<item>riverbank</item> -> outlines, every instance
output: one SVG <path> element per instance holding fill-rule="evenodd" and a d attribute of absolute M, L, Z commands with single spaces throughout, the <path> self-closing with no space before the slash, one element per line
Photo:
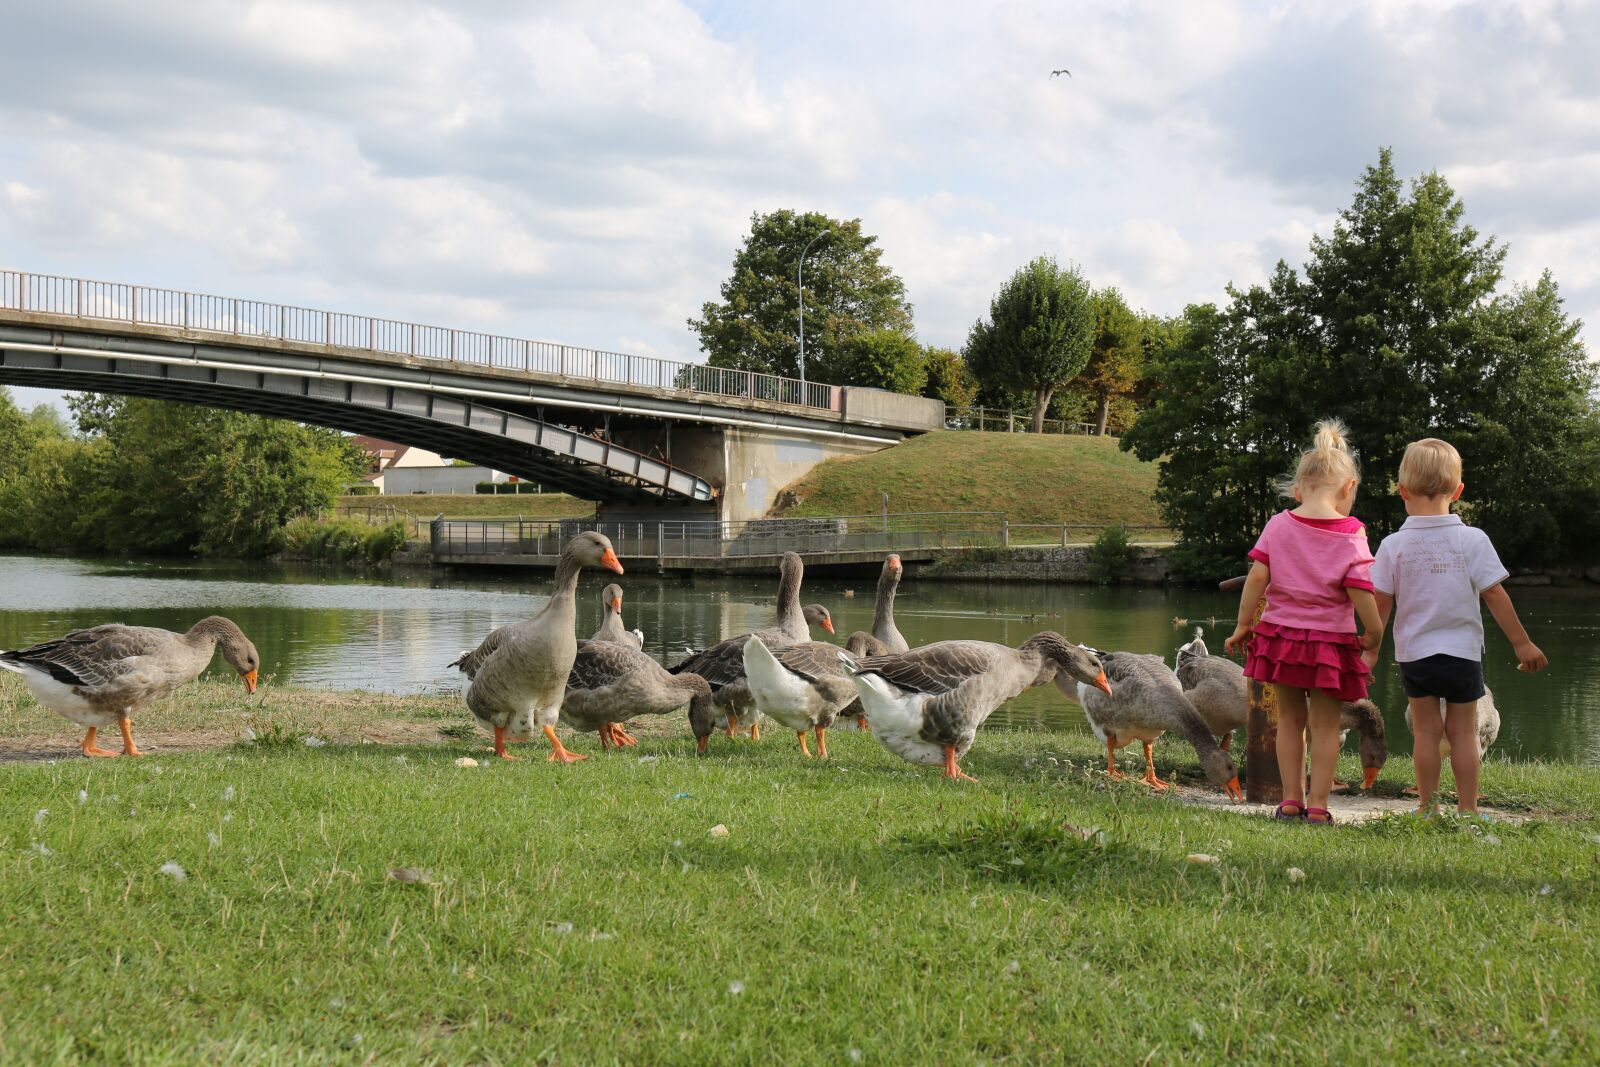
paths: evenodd
<path fill-rule="evenodd" d="M 1490 767 L 1490 799 L 1537 810 L 1529 824 L 1480 827 L 1399 819 L 1323 831 L 1182 805 L 1106 777 L 1092 738 L 1047 732 L 985 730 L 964 765 L 983 781 L 964 787 L 905 764 L 859 733 L 830 735 L 831 761 L 806 763 L 786 735 L 755 743 L 718 738 L 699 761 L 680 722 L 628 752 L 601 755 L 587 738 L 572 743 L 594 758 L 569 768 L 547 765 L 537 744 L 522 763 L 455 767 L 477 740 L 361 744 L 373 721 L 405 720 L 433 730 L 467 721 L 455 698 L 327 694 L 203 683 L 139 720 L 141 733 L 254 720 L 255 742 L 184 754 L 0 765 L 0 895 L 10 919 L 2 1048 L 13 1059 L 315 1059 L 321 1062 L 583 1059 L 587 1061 L 881 1063 L 936 1059 L 1042 1062 L 1086 1057 L 1162 1062 L 1468 1058 L 1475 1062 L 1592 1062 L 1600 1053 L 1600 982 L 1586 925 L 1595 905 L 1600 771 L 1547 763 Z M 76 742 L 75 727 L 0 693 L 0 728 Z M 1158 744 L 1162 775 L 1196 776 L 1192 749 Z M 1379 784 L 1397 789 L 1410 767 L 1392 759 Z"/>

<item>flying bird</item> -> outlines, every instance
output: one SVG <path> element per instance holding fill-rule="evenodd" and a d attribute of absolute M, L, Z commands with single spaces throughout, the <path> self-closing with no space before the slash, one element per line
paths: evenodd
<path fill-rule="evenodd" d="M 1059 75 L 1064 74 L 1070 77 L 1072 76 L 1070 70 L 1065 69 L 1051 70 L 1050 77 L 1052 78 Z"/>

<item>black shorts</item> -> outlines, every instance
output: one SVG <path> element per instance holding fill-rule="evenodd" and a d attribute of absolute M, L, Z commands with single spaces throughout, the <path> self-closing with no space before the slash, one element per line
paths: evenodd
<path fill-rule="evenodd" d="M 1440 653 L 1423 659 L 1399 663 L 1404 691 L 1409 698 L 1431 697 L 1455 704 L 1473 703 L 1482 698 L 1485 692 L 1482 662 Z"/>

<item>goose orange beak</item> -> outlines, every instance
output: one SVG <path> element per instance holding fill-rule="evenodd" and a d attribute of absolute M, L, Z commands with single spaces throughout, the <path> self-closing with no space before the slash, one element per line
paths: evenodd
<path fill-rule="evenodd" d="M 258 670 L 252 670 L 242 675 L 242 678 L 247 692 L 252 694 L 256 691 L 258 679 Z"/>
<path fill-rule="evenodd" d="M 623 574 L 624 570 L 613 549 L 607 548 L 601 560 L 601 565 L 618 574 Z"/>
<path fill-rule="evenodd" d="M 1231 800 L 1236 803 L 1242 802 L 1245 798 L 1237 774 L 1226 783 L 1224 787 Z"/>
<path fill-rule="evenodd" d="M 1379 772 L 1378 768 L 1369 767 L 1364 769 L 1363 780 L 1363 787 L 1366 791 L 1371 789 Z"/>
<path fill-rule="evenodd" d="M 1093 684 L 1099 689 L 1108 695 L 1112 695 L 1112 689 L 1106 676 L 1103 669 L 1097 676 Z"/>
<path fill-rule="evenodd" d="M 613 610 L 620 613 L 622 609 L 622 598 L 613 598 L 611 605 Z"/>
<path fill-rule="evenodd" d="M 821 623 L 822 627 L 830 634 L 835 634 L 835 629 L 830 618 L 824 618 Z"/>

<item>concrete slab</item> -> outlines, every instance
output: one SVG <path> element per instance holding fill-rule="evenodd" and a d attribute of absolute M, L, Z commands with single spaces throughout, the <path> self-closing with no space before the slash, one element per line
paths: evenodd
<path fill-rule="evenodd" d="M 1416 801 L 1412 798 L 1379 796 L 1363 793 L 1336 793 L 1330 796 L 1329 809 L 1337 824 L 1361 823 L 1389 815 L 1405 814 L 1415 811 Z M 1181 784 L 1174 786 L 1174 794 L 1180 802 L 1199 807 L 1215 808 L 1243 816 L 1269 818 L 1275 810 L 1273 805 L 1232 803 L 1219 791 Z M 1480 804 L 1480 810 L 1494 820 L 1510 823 L 1522 823 L 1532 818 L 1528 812 L 1511 812 Z M 1454 812 L 1453 804 L 1444 806 L 1441 810 Z"/>

